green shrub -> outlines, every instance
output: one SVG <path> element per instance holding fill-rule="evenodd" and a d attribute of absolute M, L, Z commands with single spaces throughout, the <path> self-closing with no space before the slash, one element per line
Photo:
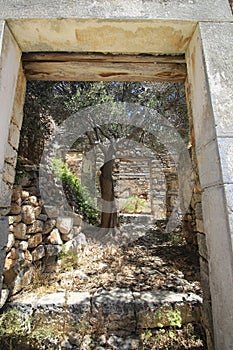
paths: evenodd
<path fill-rule="evenodd" d="M 124 206 L 124 207 L 123 211 L 127 213 L 140 213 L 145 207 L 147 203 L 146 200 L 139 197 L 135 195 L 136 196 L 131 196 L 126 202 Z"/>
<path fill-rule="evenodd" d="M 79 180 L 76 175 L 75 175 L 68 169 L 66 164 L 62 161 L 57 159 L 53 163 L 53 170 L 56 176 L 62 181 L 64 190 L 68 200 L 69 204 L 75 208 L 75 211 L 82 215 L 85 221 L 93 225 L 97 224 L 99 218 L 99 214 L 97 210 L 93 206 L 94 200 L 86 187 L 81 185 Z"/>

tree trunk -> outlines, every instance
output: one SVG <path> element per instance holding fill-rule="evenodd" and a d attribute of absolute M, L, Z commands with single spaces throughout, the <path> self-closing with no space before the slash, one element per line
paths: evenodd
<path fill-rule="evenodd" d="M 115 228 L 117 225 L 117 209 L 115 204 L 114 187 L 112 174 L 114 161 L 113 159 L 110 160 L 104 163 L 104 165 L 100 168 L 101 172 L 100 177 L 100 183 L 101 191 L 102 205 L 101 222 L 100 226 L 103 228 L 110 229 Z"/>

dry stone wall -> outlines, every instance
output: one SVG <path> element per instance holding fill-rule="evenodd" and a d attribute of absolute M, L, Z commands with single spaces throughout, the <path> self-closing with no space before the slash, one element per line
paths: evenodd
<path fill-rule="evenodd" d="M 27 166 L 27 171 L 21 179 L 22 184 L 18 185 L 14 185 L 10 211 L 7 217 L 9 229 L 8 241 L 6 247 L 6 256 L 3 274 L 3 285 L 12 295 L 16 293 L 31 282 L 35 268 L 43 268 L 48 271 L 52 271 L 56 263 L 58 254 L 62 251 L 63 244 L 65 250 L 71 250 L 74 252 L 79 250 L 83 241 L 82 233 L 80 233 L 82 221 L 82 217 L 74 213 L 73 218 L 67 217 L 60 217 L 58 212 L 55 207 L 50 212 L 50 216 L 48 216 L 44 208 L 43 203 L 38 193 L 38 189 L 36 185 L 37 177 L 37 171 L 35 171 L 35 166 Z"/>

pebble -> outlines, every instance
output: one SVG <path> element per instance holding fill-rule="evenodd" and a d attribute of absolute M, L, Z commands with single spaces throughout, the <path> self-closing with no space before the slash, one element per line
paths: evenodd
<path fill-rule="evenodd" d="M 72 346 L 68 340 L 64 340 L 61 344 L 61 348 L 64 349 L 72 349 Z"/>

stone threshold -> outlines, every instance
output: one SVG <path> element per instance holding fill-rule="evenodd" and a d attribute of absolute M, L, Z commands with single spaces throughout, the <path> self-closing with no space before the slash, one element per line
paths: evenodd
<path fill-rule="evenodd" d="M 23 297 L 17 296 L 13 297 L 11 302 L 6 303 L 6 308 L 13 308 L 23 312 L 31 316 L 43 325 L 64 323 L 64 315 L 68 318 L 69 324 L 79 324 L 83 318 L 102 323 L 102 327 L 110 334 L 127 335 L 134 334 L 139 329 L 159 328 L 159 324 L 162 323 L 163 327 L 170 326 L 172 321 L 165 316 L 170 312 L 179 312 L 182 319 L 182 324 L 193 322 L 198 322 L 200 318 L 200 308 L 202 304 L 202 298 L 194 293 L 179 293 L 163 290 L 139 292 L 133 292 L 129 289 L 117 288 L 109 291 L 101 288 L 96 293 L 92 295 L 88 292 L 59 292 L 41 295 L 30 293 Z"/>

